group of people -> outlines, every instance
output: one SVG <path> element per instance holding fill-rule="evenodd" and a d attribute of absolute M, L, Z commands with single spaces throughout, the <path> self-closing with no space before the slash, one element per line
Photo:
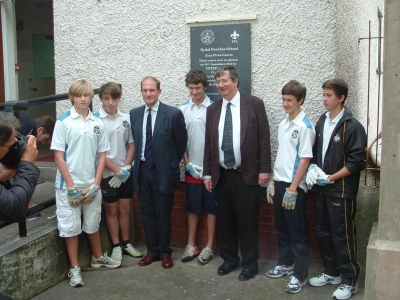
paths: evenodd
<path fill-rule="evenodd" d="M 238 279 L 244 281 L 251 279 L 258 273 L 258 215 L 266 186 L 268 203 L 273 204 L 278 241 L 279 258 L 276 267 L 265 274 L 269 277 L 278 278 L 289 275 L 290 279 L 286 289 L 287 293 L 299 293 L 307 282 L 310 251 L 306 206 L 308 189 L 315 192 L 315 219 L 316 233 L 324 269 L 320 275 L 309 279 L 309 284 L 315 286 L 340 285 L 333 295 L 333 299 L 348 299 L 358 291 L 357 280 L 360 268 L 356 260 L 357 255 L 354 218 L 360 173 L 366 166 L 366 137 L 364 128 L 344 105 L 348 92 L 348 85 L 341 79 L 330 79 L 322 85 L 324 106 L 327 110 L 314 127 L 301 108 L 306 98 L 306 87 L 293 79 L 282 88 L 282 105 L 287 116 L 279 125 L 277 153 L 273 173 L 271 167 L 270 130 L 264 102 L 259 98 L 239 92 L 239 75 L 234 67 L 226 66 L 215 70 L 215 82 L 222 99 L 213 103 L 205 93 L 208 86 L 207 76 L 201 70 L 190 70 L 184 79 L 191 97 L 177 109 L 160 101 L 161 89 L 159 80 L 151 76 L 146 77 L 139 83 L 144 105 L 131 110 L 129 114 L 121 112 L 118 107 L 121 100 L 121 86 L 111 82 L 101 86 L 99 95 L 103 107 L 94 114 L 88 109 L 94 95 L 91 85 L 85 80 L 76 80 L 71 86 L 68 94 L 73 106 L 57 119 L 51 144 L 57 166 L 56 185 L 57 218 L 60 236 L 64 237 L 71 266 L 69 271 L 70 285 L 76 287 L 84 285 L 78 261 L 78 235 L 83 231 L 87 233 L 92 251 L 91 266 L 115 268 L 121 265 L 123 253 L 139 258 L 139 266 L 146 266 L 160 259 L 163 268 L 173 268 L 171 241 L 171 216 L 174 200 L 174 193 L 180 182 L 180 163 L 183 158 L 185 165 L 186 209 L 188 213 L 188 242 L 180 261 L 186 262 L 196 258 L 199 263 L 206 264 L 212 260 L 215 235 L 218 227 L 218 249 L 223 262 L 216 273 L 222 276 L 228 274 L 239 266 L 241 253 L 241 270 Z M 140 214 L 145 234 L 147 254 L 143 256 L 129 241 L 131 200 L 134 190 L 138 193 L 140 205 Z M 111 258 L 101 248 L 99 230 L 101 203 L 105 203 L 107 225 L 113 246 Z M 202 250 L 196 246 L 197 226 L 204 207 L 207 213 L 207 244 Z M 13 129 L 7 137 L 1 129 L 0 153 L 7 152 L 15 141 Z M 23 155 L 20 164 L 29 166 L 31 174 L 38 173 Z M 35 151 L 35 139 L 29 137 L 27 150 Z M 34 185 L 35 177 L 31 175 L 29 185 Z"/>

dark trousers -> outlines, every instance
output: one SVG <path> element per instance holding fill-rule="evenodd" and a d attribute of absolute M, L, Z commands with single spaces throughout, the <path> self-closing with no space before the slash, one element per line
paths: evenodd
<path fill-rule="evenodd" d="M 172 250 L 170 247 L 171 231 L 171 215 L 173 207 L 174 197 L 174 193 L 164 194 L 160 191 L 157 178 L 155 165 L 150 169 L 142 162 L 139 172 L 139 191 L 140 213 L 142 222 L 144 229 L 146 240 L 147 253 L 156 256 L 171 256 Z"/>
<path fill-rule="evenodd" d="M 294 210 L 288 210 L 282 207 L 283 196 L 290 185 L 290 183 L 275 181 L 274 211 L 275 223 L 278 239 L 278 265 L 290 265 L 295 263 L 294 270 L 294 275 L 298 280 L 303 281 L 308 277 L 308 267 L 310 259 L 309 232 L 306 208 L 307 196 L 303 189 L 299 188 L 297 189 L 298 195 L 296 199 L 296 206 Z"/>
<path fill-rule="evenodd" d="M 350 199 L 335 198 L 316 193 L 315 202 L 315 218 L 316 234 L 321 257 L 325 268 L 324 273 L 333 276 L 338 276 L 342 273 L 342 283 L 352 286 L 356 284 L 360 270 L 360 266 L 357 262 L 357 253 L 356 230 L 354 219 L 356 211 L 356 199 Z"/>
<path fill-rule="evenodd" d="M 221 173 L 216 188 L 218 235 L 220 254 L 225 263 L 233 266 L 237 265 L 240 259 L 238 255 L 238 243 L 239 241 L 242 258 L 242 265 L 243 269 L 249 269 L 254 272 L 258 272 L 258 222 L 257 218 L 259 213 L 261 202 L 261 187 L 257 185 L 247 185 L 243 180 L 241 171 L 227 170 L 220 168 Z"/>

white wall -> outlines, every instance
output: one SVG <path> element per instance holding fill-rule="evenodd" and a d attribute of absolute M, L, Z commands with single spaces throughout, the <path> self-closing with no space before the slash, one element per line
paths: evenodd
<path fill-rule="evenodd" d="M 272 146 L 275 151 L 278 124 L 284 116 L 281 106 L 281 88 L 288 80 L 295 79 L 305 84 L 308 90 L 304 108 L 314 122 L 323 111 L 321 84 L 326 80 L 336 75 L 343 75 L 349 81 L 352 93 L 359 90 L 358 76 L 360 65 L 358 42 L 358 28 L 361 22 L 356 23 L 356 18 L 347 19 L 350 14 L 349 10 L 356 10 L 356 15 L 360 15 L 359 10 L 367 9 L 376 15 L 376 6 L 371 5 L 372 0 L 366 1 L 352 1 L 358 5 L 348 4 L 343 0 L 336 7 L 336 1 L 330 0 L 287 1 L 277 0 L 227 0 L 213 1 L 205 0 L 193 1 L 187 0 L 173 1 L 138 0 L 132 1 L 110 0 L 54 0 L 55 61 L 56 69 L 56 93 L 66 93 L 72 81 L 78 78 L 87 78 L 96 88 L 107 81 L 116 81 L 123 85 L 123 100 L 121 104 L 125 111 L 143 104 L 140 94 L 140 80 L 147 75 L 153 75 L 160 79 L 163 92 L 161 100 L 171 105 L 177 105 L 189 97 L 183 79 L 190 66 L 190 26 L 186 22 L 186 18 L 227 16 L 242 14 L 257 14 L 257 20 L 243 22 L 251 23 L 252 43 L 252 93 L 265 101 L 267 113 L 271 124 Z M 71 104 L 66 101 L 58 106 L 58 114 L 68 109 Z M 99 102 L 96 96 L 93 109 L 98 109 Z M 340 35 L 337 30 L 344 30 Z"/>

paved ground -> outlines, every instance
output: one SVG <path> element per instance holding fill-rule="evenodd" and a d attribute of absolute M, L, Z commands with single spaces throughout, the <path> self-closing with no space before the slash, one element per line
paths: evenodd
<path fill-rule="evenodd" d="M 83 279 L 85 283 L 84 287 L 76 288 L 70 287 L 68 279 L 36 296 L 33 300 L 49 300 L 106 299 L 115 300 L 120 299 L 210 299 L 220 300 L 249 299 L 275 299 L 284 300 L 288 299 L 305 300 L 313 300 L 330 299 L 336 287 L 332 286 L 318 287 L 307 286 L 298 294 L 289 294 L 285 292 L 285 287 L 288 281 L 287 277 L 279 279 L 270 279 L 264 275 L 267 270 L 274 267 L 275 262 L 267 261 L 260 261 L 260 272 L 254 279 L 244 282 L 238 280 L 240 268 L 225 276 L 218 276 L 216 270 L 222 262 L 221 258 L 217 257 L 207 265 L 203 266 L 194 261 L 181 264 L 180 259 L 183 249 L 174 249 L 173 256 L 175 266 L 170 269 L 162 269 L 160 260 L 149 266 L 141 267 L 137 264 L 138 260 L 125 255 L 123 257 L 123 263 L 121 267 L 116 269 L 87 269 L 82 272 Z M 310 275 L 314 275 L 321 271 L 321 266 L 317 264 L 312 264 L 309 269 Z M 364 290 L 360 289 L 359 293 L 351 298 L 355 300 L 363 299 Z M 136 245 L 138 249 L 144 251 L 144 245 Z"/>

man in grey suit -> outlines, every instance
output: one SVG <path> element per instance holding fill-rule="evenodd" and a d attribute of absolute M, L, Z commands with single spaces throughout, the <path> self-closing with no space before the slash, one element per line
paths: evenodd
<path fill-rule="evenodd" d="M 261 187 L 265 185 L 269 178 L 271 170 L 271 158 L 269 125 L 263 101 L 256 97 L 239 93 L 238 89 L 239 83 L 239 77 L 235 68 L 228 66 L 216 70 L 215 75 L 217 87 L 223 99 L 209 106 L 207 110 L 206 125 L 206 135 L 203 167 L 204 183 L 208 191 L 216 190 L 219 250 L 224 262 L 218 269 L 218 275 L 225 275 L 237 268 L 239 262 L 238 247 L 239 242 L 242 258 L 242 270 L 238 279 L 242 281 L 252 279 L 258 271 L 258 223 L 257 218 L 259 213 L 263 191 Z"/>
<path fill-rule="evenodd" d="M 141 81 L 141 94 L 146 105 L 130 110 L 130 119 L 135 148 L 133 172 L 134 187 L 139 196 L 140 212 L 146 239 L 147 255 L 139 261 L 139 266 L 145 266 L 161 258 L 163 268 L 170 268 L 174 265 L 171 256 L 172 251 L 170 247 L 171 229 L 171 216 L 174 199 L 174 192 L 178 188 L 180 180 L 180 171 L 179 164 L 185 151 L 187 143 L 187 133 L 183 115 L 180 110 L 160 102 L 159 97 L 161 93 L 160 82 L 156 77 L 148 76 Z"/>

